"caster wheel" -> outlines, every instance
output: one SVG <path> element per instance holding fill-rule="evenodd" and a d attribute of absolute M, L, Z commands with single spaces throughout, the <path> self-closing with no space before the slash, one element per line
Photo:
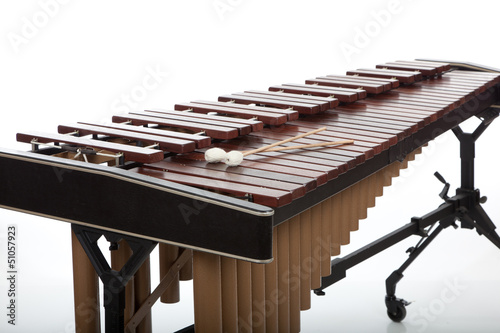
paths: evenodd
<path fill-rule="evenodd" d="M 391 312 L 388 309 L 387 313 L 390 319 L 395 322 L 400 322 L 406 317 L 406 313 L 407 314 L 405 305 L 401 302 L 397 302 L 396 307 L 396 311 L 395 313 Z"/>

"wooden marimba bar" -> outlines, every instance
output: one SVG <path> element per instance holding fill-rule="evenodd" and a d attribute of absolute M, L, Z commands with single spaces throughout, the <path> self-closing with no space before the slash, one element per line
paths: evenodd
<path fill-rule="evenodd" d="M 375 200 L 407 164 L 419 154 L 428 141 L 454 125 L 451 116 L 469 106 L 468 118 L 485 108 L 472 106 L 500 82 L 499 74 L 459 69 L 447 63 L 423 61 L 397 61 L 379 65 L 374 69 L 360 69 L 341 75 L 321 76 L 298 84 L 290 83 L 272 86 L 267 91 L 253 90 L 220 96 L 217 101 L 198 100 L 175 105 L 174 110 L 149 110 L 114 116 L 112 124 L 79 123 L 59 126 L 57 134 L 30 132 L 18 133 L 17 140 L 32 144 L 34 152 L 47 145 L 56 157 L 123 168 L 126 172 L 177 183 L 273 208 L 275 212 L 274 227 L 270 235 L 272 260 L 240 255 L 238 242 L 228 239 L 226 245 L 214 248 L 165 240 L 159 247 L 161 277 L 167 277 L 168 282 L 161 291 L 161 302 L 172 303 L 179 302 L 179 281 L 193 279 L 195 324 L 195 332 L 300 332 L 300 311 L 311 308 L 310 291 L 321 287 L 322 278 L 331 275 L 331 258 L 340 254 L 341 246 L 349 243 L 350 232 L 358 229 L 358 221 L 367 217 L 367 209 L 375 206 Z M 76 326 L 84 332 L 99 332 L 98 278 L 79 242 L 73 239 Z M 352 139 L 355 144 L 278 152 L 262 152 L 249 156 L 237 167 L 205 163 L 203 154 L 208 148 L 219 147 L 227 151 L 255 149 L 326 125 L 325 131 L 285 144 L 289 146 Z M 126 287 L 125 325 L 128 331 L 151 332 L 151 288 L 149 280 L 150 263 L 147 259 Z M 118 249 L 111 252 L 112 268 L 118 271 L 133 253 L 126 241 L 120 241 Z M 206 224 L 210 225 L 219 216 L 205 216 Z M 204 214 L 188 208 L 185 216 Z M 89 307 L 96 314 L 91 318 L 87 315 Z M 186 265 L 179 266 L 180 255 Z"/>

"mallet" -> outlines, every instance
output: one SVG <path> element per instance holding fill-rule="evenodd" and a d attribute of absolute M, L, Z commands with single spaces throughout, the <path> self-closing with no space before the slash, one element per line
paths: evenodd
<path fill-rule="evenodd" d="M 213 148 L 206 151 L 205 156 L 206 161 L 210 163 L 217 163 L 223 161 L 229 166 L 238 166 L 243 160 L 244 156 L 265 151 L 278 151 L 296 149 L 308 148 L 339 144 L 353 143 L 353 140 L 346 140 L 330 142 L 326 142 L 306 145 L 273 148 L 279 145 L 299 139 L 319 132 L 325 130 L 326 126 L 318 129 L 284 140 L 252 150 L 246 151 L 232 151 L 228 153 L 219 148 Z"/>
<path fill-rule="evenodd" d="M 236 166 L 240 164 L 245 156 L 263 151 L 270 148 L 295 140 L 302 138 L 309 135 L 317 133 L 326 129 L 326 126 L 318 129 L 284 140 L 252 150 L 243 153 L 239 151 L 232 151 L 227 153 L 222 149 L 218 148 L 214 148 L 208 149 L 205 153 L 205 160 L 210 163 L 218 163 L 224 161 L 227 165 L 232 166 Z"/>

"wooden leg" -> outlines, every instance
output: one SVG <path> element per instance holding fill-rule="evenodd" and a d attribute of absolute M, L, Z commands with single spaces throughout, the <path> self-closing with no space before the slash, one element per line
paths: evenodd
<path fill-rule="evenodd" d="M 369 189 L 369 184 L 367 178 L 363 179 L 359 182 L 360 191 L 359 189 L 359 205 L 358 203 L 359 212 L 358 216 L 359 220 L 366 219 L 367 217 L 368 202 L 369 192 L 368 187 Z"/>
<path fill-rule="evenodd" d="M 237 280 L 237 266 L 236 259 L 221 257 L 221 272 L 222 304 L 222 318 L 223 332 L 238 332 L 238 303 Z"/>
<path fill-rule="evenodd" d="M 409 153 L 408 156 L 408 161 L 410 162 L 415 160 L 416 151 L 413 151 Z"/>
<path fill-rule="evenodd" d="M 188 249 L 184 249 L 184 251 L 187 251 L 191 253 L 191 259 L 181 268 L 180 272 L 179 277 L 181 281 L 187 281 L 192 280 L 193 276 L 193 272 L 192 255 L 193 250 Z"/>
<path fill-rule="evenodd" d="M 266 333 L 266 322 L 265 299 L 265 265 L 261 264 L 251 263 L 251 283 L 252 305 L 252 327 L 254 333 Z"/>
<path fill-rule="evenodd" d="M 331 256 L 340 255 L 341 233 L 342 218 L 341 213 L 342 208 L 341 205 L 342 203 L 341 198 L 341 194 L 336 194 L 332 199 L 332 214 L 331 233 L 332 237 Z"/>
<path fill-rule="evenodd" d="M 351 186 L 351 198 L 352 202 L 351 207 L 351 219 L 357 221 L 351 227 L 351 231 L 355 231 L 359 228 L 360 212 L 359 206 L 361 201 L 361 186 L 359 182 Z"/>
<path fill-rule="evenodd" d="M 407 155 L 401 164 L 401 169 L 406 169 L 408 166 L 409 159 L 409 155 Z"/>
<path fill-rule="evenodd" d="M 222 333 L 222 310 L 221 283 L 221 265 L 220 256 L 204 252 L 194 251 L 193 256 L 193 273 L 194 277 L 193 281 L 194 297 L 195 332 L 200 333 L 206 332 L 209 333 Z"/>
<path fill-rule="evenodd" d="M 321 225 L 321 218 L 322 212 L 321 205 L 317 203 L 317 205 L 311 208 L 311 269 L 311 288 L 314 289 L 321 287 L 321 234 L 322 230 Z"/>
<path fill-rule="evenodd" d="M 300 271 L 301 283 L 300 281 L 301 295 L 300 299 L 301 303 L 301 310 L 308 310 L 311 306 L 311 261 L 312 257 L 311 252 L 311 210 L 307 210 L 300 214 Z"/>
<path fill-rule="evenodd" d="M 289 275 L 289 223 L 286 222 L 281 224 L 277 227 L 278 235 L 278 258 L 279 256 L 278 265 L 278 318 L 279 332 L 290 332 L 290 318 Z"/>
<path fill-rule="evenodd" d="M 98 276 L 95 270 L 78 240 L 72 230 L 72 237 L 73 274 L 74 290 L 75 318 L 75 331 L 79 332 L 100 333 L 100 314 L 99 291 L 99 285 Z"/>
<path fill-rule="evenodd" d="M 341 197 L 341 219 L 342 223 L 341 242 L 342 245 L 347 245 L 350 241 L 351 219 L 352 219 L 351 215 L 352 195 L 350 188 L 346 188 L 340 193 Z M 317 288 L 320 286 L 316 287 Z"/>
<path fill-rule="evenodd" d="M 300 240 L 301 224 L 300 215 L 292 218 L 289 222 L 289 237 L 290 241 L 289 260 L 289 277 L 290 317 L 290 332 L 300 332 L 300 285 L 301 281 L 300 272 Z M 330 246 L 329 242 L 325 243 L 328 247 L 328 251 Z M 327 225 L 327 229 L 331 226 Z"/>
<path fill-rule="evenodd" d="M 384 180 L 384 169 L 381 169 L 383 170 L 379 170 L 375 175 L 376 175 L 376 197 L 380 197 L 383 196 Z"/>
<path fill-rule="evenodd" d="M 278 333 L 278 299 L 278 264 L 279 260 L 278 253 L 278 246 L 277 227 L 275 227 L 273 233 L 273 256 L 274 260 L 270 263 L 265 265 L 265 286 L 266 302 L 265 306 L 266 310 L 266 333 Z"/>
<path fill-rule="evenodd" d="M 377 185 L 376 178 L 375 174 L 373 174 L 367 177 L 368 185 L 368 207 L 371 208 L 375 206 L 376 192 Z"/>
<path fill-rule="evenodd" d="M 238 306 L 238 332 L 244 333 L 248 333 L 253 331 L 252 322 L 252 276 L 251 263 L 243 260 L 237 260 L 237 284 Z"/>
<path fill-rule="evenodd" d="M 392 163 L 393 177 L 398 177 L 400 175 L 401 163 L 398 161 L 396 161 Z"/>
<path fill-rule="evenodd" d="M 383 172 L 383 184 L 384 186 L 388 186 L 392 185 L 392 174 L 393 174 L 391 165 L 389 165 L 385 167 L 382 172 Z"/>
<path fill-rule="evenodd" d="M 321 222 L 322 226 L 321 237 L 321 277 L 327 276 L 331 274 L 331 237 L 331 223 L 332 213 L 331 200 L 329 199 L 324 201 L 320 204 L 322 211 L 322 218 Z"/>
<path fill-rule="evenodd" d="M 151 292 L 150 271 L 150 261 L 149 256 L 136 273 L 134 277 L 134 292 L 135 302 L 136 306 L 135 311 L 139 309 L 149 296 Z M 151 311 L 139 324 L 136 329 L 136 333 L 152 333 L 152 322 Z"/>
<path fill-rule="evenodd" d="M 173 245 L 161 243 L 159 245 L 159 262 L 160 280 L 166 275 L 174 262 L 175 262 L 179 255 L 179 247 Z M 179 283 L 179 274 L 177 274 L 174 280 L 169 286 L 167 290 L 162 294 L 161 299 L 161 303 L 175 303 L 179 302 L 180 298 Z"/>

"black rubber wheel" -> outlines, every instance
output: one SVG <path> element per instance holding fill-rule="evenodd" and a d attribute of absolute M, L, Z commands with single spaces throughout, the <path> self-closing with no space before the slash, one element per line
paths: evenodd
<path fill-rule="evenodd" d="M 395 322 L 400 322 L 406 317 L 406 313 L 407 314 L 405 305 L 399 302 L 398 301 L 396 313 L 392 313 L 389 311 L 387 311 L 387 313 L 390 319 Z"/>

